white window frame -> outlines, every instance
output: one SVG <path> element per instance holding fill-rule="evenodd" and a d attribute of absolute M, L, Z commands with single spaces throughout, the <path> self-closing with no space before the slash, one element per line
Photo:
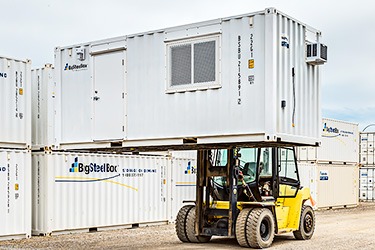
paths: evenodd
<path fill-rule="evenodd" d="M 213 35 L 180 40 L 166 43 L 166 89 L 166 93 L 186 92 L 191 91 L 204 90 L 221 88 L 222 87 L 220 78 L 221 74 L 221 37 L 218 33 L 218 35 Z M 196 83 L 194 83 L 194 44 L 198 43 L 207 42 L 211 41 L 215 41 L 215 81 Z M 178 45 L 184 45 L 186 44 L 191 44 L 192 49 L 191 50 L 192 55 L 191 68 L 191 83 L 189 84 L 180 85 L 172 86 L 171 81 L 172 74 L 171 73 L 171 47 Z"/>

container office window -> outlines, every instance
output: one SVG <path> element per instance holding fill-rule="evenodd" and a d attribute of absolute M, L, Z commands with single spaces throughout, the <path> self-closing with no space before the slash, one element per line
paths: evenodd
<path fill-rule="evenodd" d="M 168 64 L 168 82 L 167 91 L 186 91 L 200 89 L 205 89 L 213 87 L 219 87 L 218 74 L 218 64 L 219 60 L 218 56 L 219 38 L 218 36 L 212 36 L 208 38 L 193 39 L 175 42 L 167 44 L 168 58 L 167 62 Z"/>

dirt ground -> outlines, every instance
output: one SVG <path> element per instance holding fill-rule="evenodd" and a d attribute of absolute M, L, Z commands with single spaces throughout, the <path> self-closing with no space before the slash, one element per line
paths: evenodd
<path fill-rule="evenodd" d="M 69 234 L 43 237 L 33 237 L 29 239 L 5 241 L 0 241 L 0 249 L 74 249 L 172 249 L 242 249 L 237 243 L 236 239 L 221 238 L 219 237 L 213 238 L 209 243 L 201 244 L 189 244 L 180 242 L 175 233 L 174 224 L 168 225 L 154 226 L 132 229 L 125 229 L 88 233 Z M 299 241 L 295 240 L 292 234 L 276 236 L 271 249 L 375 249 L 375 203 L 362 203 L 358 208 L 318 211 L 317 210 L 316 215 L 317 220 L 315 233 L 312 239 L 307 241 Z"/>

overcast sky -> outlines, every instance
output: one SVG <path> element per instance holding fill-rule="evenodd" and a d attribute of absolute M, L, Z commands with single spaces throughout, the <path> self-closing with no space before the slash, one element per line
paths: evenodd
<path fill-rule="evenodd" d="M 323 66 L 322 83 L 322 116 L 359 123 L 361 129 L 370 124 L 375 123 L 375 1 L 367 0 L 346 1 L 332 0 L 257 0 L 184 0 L 138 0 L 134 1 L 114 0 L 0 0 L 1 5 L 0 21 L 1 25 L 0 34 L 0 55 L 15 58 L 30 58 L 33 62 L 33 67 L 39 67 L 47 63 L 53 63 L 53 48 L 57 46 L 63 46 L 174 26 L 263 10 L 267 7 L 275 7 L 281 11 L 309 25 L 322 31 L 324 43 L 328 45 L 328 63 Z M 375 126 L 371 129 L 375 131 Z"/>

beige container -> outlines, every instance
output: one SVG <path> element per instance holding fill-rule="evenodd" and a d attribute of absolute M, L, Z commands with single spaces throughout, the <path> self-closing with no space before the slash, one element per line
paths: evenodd
<path fill-rule="evenodd" d="M 316 208 L 324 208 L 347 207 L 358 206 L 359 170 L 358 165 L 338 165 L 328 164 L 306 163 L 299 162 L 299 173 L 302 185 L 310 188 L 312 196 L 316 203 Z"/>

